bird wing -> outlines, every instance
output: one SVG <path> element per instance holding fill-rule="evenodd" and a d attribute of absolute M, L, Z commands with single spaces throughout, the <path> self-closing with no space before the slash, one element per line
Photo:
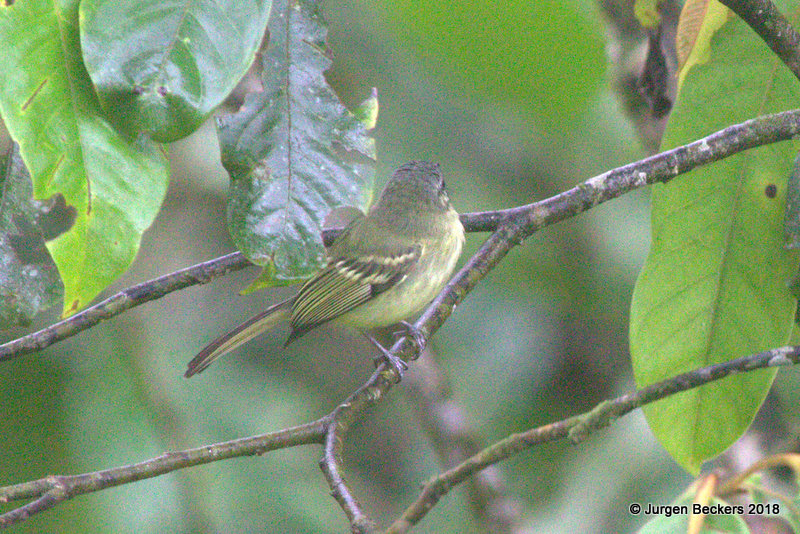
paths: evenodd
<path fill-rule="evenodd" d="M 319 325 L 343 314 L 366 302 L 402 281 L 416 264 L 421 256 L 423 248 L 421 244 L 414 244 L 390 254 L 373 253 L 356 258 L 334 257 L 329 259 L 325 268 L 301 287 L 292 306 L 292 331 L 287 344 Z"/>

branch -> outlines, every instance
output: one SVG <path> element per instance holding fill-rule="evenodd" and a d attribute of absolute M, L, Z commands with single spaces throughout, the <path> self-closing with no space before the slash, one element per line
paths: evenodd
<path fill-rule="evenodd" d="M 569 190 L 542 201 L 512 209 L 461 216 L 468 229 L 496 229 L 418 319 L 415 326 L 427 339 L 438 330 L 454 309 L 476 285 L 511 249 L 540 228 L 576 215 L 608 200 L 649 184 L 667 181 L 698 166 L 710 163 L 747 149 L 792 138 L 800 134 L 800 109 L 757 118 L 726 128 L 697 141 L 596 176 Z M 85 478 L 57 477 L 0 489 L 1 499 L 40 497 L 37 501 L 4 515 L 0 519 L 12 516 L 18 521 L 74 495 L 156 475 L 175 469 L 226 458 L 271 450 L 270 446 L 259 446 L 258 436 L 221 445 L 231 447 L 222 455 L 212 446 L 167 455 L 141 464 L 99 472 Z M 327 417 L 300 427 L 262 436 L 268 440 L 300 429 L 309 433 L 301 440 L 290 444 L 317 442 L 321 440 L 318 425 L 323 425 L 325 450 L 321 466 L 334 496 L 343 508 L 355 532 L 370 532 L 375 528 L 361 510 L 341 474 L 340 461 L 342 445 L 351 423 L 368 407 L 380 400 L 400 378 L 395 370 L 382 364 L 364 385 Z M 207 281 L 226 272 L 246 266 L 246 261 L 239 254 L 232 254 L 134 287 L 52 327 L 0 347 L 0 359 L 10 359 L 19 354 L 32 351 L 74 334 L 93 324 L 139 304 L 162 296 L 176 289 Z M 391 348 L 393 354 L 407 361 L 415 358 L 420 349 L 409 338 L 401 338 Z M 455 472 L 454 484 L 469 475 L 462 466 L 446 473 Z M 563 427 L 567 433 L 571 427 L 559 422 L 553 428 Z M 486 450 L 504 451 L 501 443 Z M 527 438 L 526 445 L 534 438 Z"/>
<path fill-rule="evenodd" d="M 800 133 L 800 109 L 757 118 L 722 130 L 700 140 L 599 175 L 567 191 L 543 201 L 498 212 L 496 220 L 500 222 L 497 228 L 478 250 L 453 277 L 413 325 L 427 340 L 440 328 L 454 310 L 485 275 L 493 269 L 512 248 L 539 229 L 568 218 L 644 185 L 667 181 L 698 166 L 719 160 L 734 153 L 770 142 L 789 139 Z M 364 524 L 361 511 L 340 474 L 340 452 L 350 422 L 361 410 L 377 401 L 401 378 L 397 370 L 382 364 L 371 379 L 368 390 L 358 398 L 358 403 L 344 402 L 332 415 L 332 427 L 326 441 L 325 456 L 321 465 L 334 496 L 350 518 L 355 532 Z M 408 336 L 397 340 L 389 351 L 406 362 L 417 357 L 420 348 L 415 346 Z M 371 381 L 381 376 L 381 381 Z"/>
<path fill-rule="evenodd" d="M 367 407 L 379 401 L 396 382 L 393 370 L 383 364 L 362 387 L 341 404 L 330 414 L 327 423 L 323 457 L 320 462 L 320 466 L 331 490 L 332 495 L 343 509 L 351 524 L 351 529 L 353 533 L 366 534 L 376 531 L 376 525 L 366 516 L 357 500 L 348 486 L 343 474 L 341 456 L 346 434 L 354 421 Z M 514 502 L 504 501 L 493 480 L 484 480 L 476 492 L 483 502 L 493 501 L 501 510 L 497 510 L 493 518 L 496 524 L 507 524 L 510 520 L 508 509 L 516 508 Z"/>
<path fill-rule="evenodd" d="M 331 421 L 326 438 L 324 457 L 320 464 L 334 497 L 350 519 L 353 532 L 373 532 L 374 526 L 364 515 L 341 474 L 341 452 L 349 426 L 365 408 L 375 403 L 386 394 L 391 387 L 401 379 L 397 369 L 382 363 L 366 384 L 331 414 Z M 514 227 L 506 221 L 484 243 L 478 251 L 457 273 L 423 313 L 413 326 L 427 339 L 438 330 L 455 308 L 475 286 L 479 280 L 497 264 L 513 245 L 507 237 L 508 229 Z M 407 362 L 417 357 L 421 349 L 408 336 L 397 340 L 390 350 L 391 354 Z"/>
<path fill-rule="evenodd" d="M 331 493 L 350 520 L 352 532 L 365 534 L 375 531 L 375 526 L 362 511 L 360 505 L 350 490 L 341 472 L 341 454 L 345 439 L 345 435 L 353 421 L 369 406 L 379 401 L 395 382 L 395 376 L 384 362 L 373 374 L 368 381 L 335 409 L 329 416 L 324 445 L 324 451 L 320 466 L 331 490 Z"/>
<path fill-rule="evenodd" d="M 162 297 L 171 292 L 198 284 L 205 284 L 220 276 L 242 269 L 252 264 L 238 251 L 219 258 L 177 271 L 123 290 L 99 303 L 55 324 L 28 335 L 0 345 L 0 361 L 10 360 L 19 356 L 41 350 L 53 344 L 83 331 L 103 321 L 139 305 Z"/>
<path fill-rule="evenodd" d="M 387 531 L 387 533 L 405 533 L 421 519 L 452 488 L 476 472 L 533 446 L 567 437 L 575 444 L 583 440 L 591 433 L 609 425 L 616 419 L 640 407 L 677 393 L 700 386 L 736 373 L 746 372 L 769 367 L 787 366 L 800 363 L 800 346 L 786 346 L 687 372 L 611 400 L 602 402 L 590 411 L 561 421 L 512 435 L 488 447 L 457 466 L 433 478 L 425 484 L 419 497 Z"/>
<path fill-rule="evenodd" d="M 348 499 L 342 507 L 352 512 L 353 532 L 371 532 L 374 528 L 360 509 L 338 473 L 329 473 L 328 466 L 337 464 L 339 460 L 329 461 L 329 455 L 340 455 L 342 442 L 336 431 L 345 429 L 355 415 L 380 398 L 392 384 L 392 371 L 378 369 L 370 378 L 368 382 L 329 415 L 310 423 L 276 432 L 165 454 L 136 464 L 72 476 L 51 476 L 37 480 L 0 488 L 0 502 L 36 498 L 32 503 L 0 515 L 0 527 L 10 526 L 75 496 L 157 476 L 179 469 L 231 458 L 263 454 L 270 451 L 304 444 L 325 443 L 325 457 L 321 463 L 326 476 L 337 481 L 334 493 L 337 500 Z M 720 379 L 737 372 L 747 372 L 767 367 L 788 366 L 800 362 L 800 345 L 779 348 L 688 372 L 637 391 L 600 404 L 589 412 L 511 436 L 498 442 L 428 482 L 419 498 L 387 532 L 405 532 L 425 515 L 451 488 L 476 472 L 534 445 L 567 437 L 577 444 L 594 431 L 607 426 L 617 418 L 637 408 L 670 395 Z"/>
<path fill-rule="evenodd" d="M 720 2 L 732 10 L 752 28 L 765 42 L 776 55 L 782 60 L 798 79 L 800 79 L 800 35 L 770 0 L 720 0 Z"/>
<path fill-rule="evenodd" d="M 495 231 L 456 274 L 420 317 L 414 325 L 427 339 L 440 327 L 455 308 L 488 272 L 492 270 L 508 252 L 538 230 L 576 215 L 640 187 L 656 183 L 664 183 L 699 166 L 719 160 L 741 151 L 765 144 L 790 139 L 800 134 L 800 109 L 752 119 L 726 128 L 699 140 L 598 175 L 562 193 L 538 202 L 497 212 L 500 223 Z M 394 345 L 393 349 L 404 349 L 405 337 Z"/>
<path fill-rule="evenodd" d="M 643 186 L 669 180 L 696 167 L 710 163 L 748 149 L 793 138 L 800 133 L 800 109 L 756 118 L 721 130 L 702 139 L 601 174 L 567 191 L 540 202 L 509 209 L 477 213 L 461 214 L 461 220 L 468 232 L 493 231 L 503 226 L 509 240 L 508 248 L 543 227 L 576 215 L 606 201 Z M 100 303 L 56 324 L 0 346 L 0 361 L 37 351 L 80 332 L 100 322 L 141 304 L 161 297 L 173 291 L 194 285 L 207 283 L 217 277 L 251 265 L 240 253 L 236 252 L 126 289 Z M 341 230 L 334 229 L 323 232 L 323 241 L 329 243 Z"/>
<path fill-rule="evenodd" d="M 0 503 L 16 500 L 36 498 L 28 504 L 0 515 L 0 529 L 24 520 L 33 514 L 41 512 L 75 496 L 153 477 L 180 469 L 230 458 L 253 455 L 260 455 L 270 451 L 305 444 L 322 442 L 327 417 L 313 422 L 275 432 L 200 447 L 177 452 L 167 452 L 160 456 L 135 464 L 100 471 L 69 476 L 51 476 L 41 479 L 0 488 Z"/>

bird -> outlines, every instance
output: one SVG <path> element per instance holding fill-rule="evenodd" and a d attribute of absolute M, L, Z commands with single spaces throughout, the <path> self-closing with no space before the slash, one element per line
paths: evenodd
<path fill-rule="evenodd" d="M 326 250 L 326 260 L 321 269 L 301 286 L 296 295 L 272 306 L 208 344 L 189 363 L 184 376 L 188 378 L 203 371 L 216 359 L 289 318 L 291 330 L 285 346 L 321 325 L 333 320 L 359 329 L 376 345 L 392 366 L 401 371 L 405 366 L 365 331 L 401 323 L 421 346 L 425 339 L 406 320 L 422 311 L 445 285 L 454 270 L 465 240 L 464 230 L 458 214 L 451 205 L 440 166 L 427 161 L 413 161 L 398 168 L 387 182 L 378 199 L 365 214 L 360 212 Z"/>

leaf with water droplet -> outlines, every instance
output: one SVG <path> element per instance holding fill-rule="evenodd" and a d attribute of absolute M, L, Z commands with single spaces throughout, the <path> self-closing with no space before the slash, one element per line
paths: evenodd
<path fill-rule="evenodd" d="M 80 4 L 80 31 L 83 60 L 103 109 L 115 126 L 132 135 L 143 133 L 158 141 L 167 142 L 182 138 L 196 130 L 232 91 L 251 65 L 262 39 L 271 4 L 269 0 L 258 0 L 251 2 L 163 2 L 159 0 L 82 0 Z"/>
<path fill-rule="evenodd" d="M 318 269 L 324 257 L 321 233 L 323 221 L 331 210 L 344 206 L 366 207 L 372 195 L 375 153 L 374 142 L 369 132 L 377 109 L 377 99 L 372 95 L 370 122 L 348 111 L 325 80 L 323 73 L 331 64 L 325 39 L 327 32 L 317 2 L 294 2 L 292 8 L 283 0 L 274 3 L 269 26 L 270 43 L 263 55 L 262 91 L 248 95 L 240 111 L 218 121 L 222 161 L 231 178 L 228 212 L 229 229 L 238 247 L 254 263 L 270 267 L 259 282 L 258 287 L 306 278 Z"/>

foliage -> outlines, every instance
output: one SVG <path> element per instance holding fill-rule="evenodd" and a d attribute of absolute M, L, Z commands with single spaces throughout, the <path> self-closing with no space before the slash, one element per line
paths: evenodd
<path fill-rule="evenodd" d="M 326 5 L 334 62 L 318 2 L 176 3 L 39 0 L 0 6 L 0 39 L 8 68 L 0 69 L 0 112 L 31 175 L 32 187 L 11 158 L 0 175 L 0 255 L 0 321 L 27 321 L 59 296 L 58 277 L 45 255 L 30 263 L 15 244 L 45 242 L 64 285 L 65 314 L 79 310 L 122 275 L 124 284 L 162 274 L 237 246 L 265 269 L 254 287 L 292 282 L 310 273 L 322 255 L 320 227 L 331 209 L 348 204 L 364 209 L 372 194 L 374 166 L 381 176 L 409 158 L 441 161 L 454 204 L 462 212 L 527 204 L 642 156 L 630 127 L 606 90 L 603 31 L 592 3 L 580 2 L 499 3 L 445 2 L 423 8 L 413 3 Z M 372 371 L 366 347 L 333 328 L 285 350 L 271 339 L 260 340 L 192 383 L 179 380 L 186 360 L 209 339 L 264 307 L 262 298 L 233 296 L 248 280 L 236 278 L 153 302 L 35 355 L 2 365 L 0 420 L 8 422 L 8 444 L 0 456 L 0 484 L 33 480 L 51 473 L 84 472 L 308 422 L 338 406 Z M 476 432 L 487 443 L 574 415 L 628 387 L 626 320 L 632 282 L 647 247 L 643 197 L 628 195 L 530 238 L 469 296 L 432 341 L 454 395 L 429 411 L 451 423 L 454 405 Z M 780 225 L 793 146 L 788 143 L 742 154 L 653 191 L 653 246 L 635 291 L 631 319 L 631 349 L 637 383 L 648 384 L 692 368 L 785 343 L 795 302 L 784 286 L 797 267 L 797 253 L 782 251 Z M 347 527 L 318 470 L 319 448 L 304 446 L 192 469 L 76 498 L 21 525 L 22 531 L 198 531 L 290 530 L 300 532 L 342 531 Z M 633 500 L 667 503 L 688 482 L 636 417 L 626 417 L 584 446 L 540 448 L 503 464 L 510 490 L 530 513 L 521 519 L 531 531 L 628 531 L 642 520 L 619 511 Z M 795 105 L 795 82 L 740 21 L 721 18 L 706 34 L 709 54 L 691 54 L 664 146 L 677 146 L 735 122 Z M 349 433 L 343 459 L 349 482 L 374 518 L 396 517 L 416 496 L 419 483 L 451 466 L 440 441 L 423 436 L 413 412 L 425 410 L 420 394 L 387 398 Z M 655 435 L 681 465 L 693 472 L 747 429 L 772 380 L 772 370 L 725 380 L 653 405 L 645 411 Z M 424 531 L 463 532 L 480 528 L 468 512 L 480 496 L 457 485 L 424 519 Z M 201 124 L 230 93 L 253 59 L 271 6 L 270 43 L 259 57 L 242 108 L 220 119 L 216 133 Z M 376 93 L 351 113 L 339 100 L 359 103 L 374 85 L 381 90 L 381 122 L 377 124 L 378 165 L 372 133 L 377 107 Z M 227 229 L 222 227 L 223 179 L 231 178 Z M 742 526 L 735 516 L 708 524 Z M 17 274 L 36 265 L 32 284 Z M 169 161 L 162 144 L 193 134 L 172 145 Z M 651 16 L 657 2 L 638 2 Z M 413 373 L 393 393 L 413 385 Z M 580 438 L 583 421 L 569 437 Z M 645 528 L 667 528 L 656 520 Z"/>
<path fill-rule="evenodd" d="M 742 153 L 652 190 L 652 247 L 632 297 L 631 326 L 631 351 L 637 384 L 641 387 L 686 371 L 783 345 L 789 341 L 796 303 L 786 284 L 798 267 L 798 254 L 783 249 L 783 221 L 787 179 L 794 156 L 800 145 L 784 143 Z M 733 18 L 715 34 L 706 55 L 711 59 L 705 64 L 686 64 L 680 94 L 663 140 L 666 149 L 749 117 L 791 108 L 799 96 L 796 80 L 743 21 Z M 679 395 L 644 408 L 649 424 L 662 444 L 684 468 L 697 475 L 702 463 L 725 450 L 747 430 L 770 388 L 775 370 L 737 376 Z M 776 188 L 775 194 L 768 194 L 770 186 Z"/>
<path fill-rule="evenodd" d="M 323 220 L 333 208 L 348 206 L 366 209 L 373 185 L 374 142 L 365 130 L 376 118 L 367 116 L 367 127 L 342 105 L 323 77 L 331 62 L 327 55 L 325 39 L 328 30 L 323 26 L 318 4 L 310 3 L 293 4 L 279 0 L 275 3 L 269 27 L 270 43 L 262 57 L 262 91 L 249 94 L 239 112 L 220 120 L 219 127 L 222 162 L 231 177 L 231 188 L 228 200 L 228 220 L 232 236 L 238 247 L 254 263 L 268 266 L 267 272 L 284 281 L 307 278 L 320 268 L 324 254 L 321 232 Z M 275 283 L 264 278 L 259 285 Z"/>
<path fill-rule="evenodd" d="M 167 142 L 185 137 L 197 129 L 231 92 L 248 69 L 262 40 L 271 6 L 270 0 L 209 2 L 111 0 L 85 0 L 80 2 L 79 14 L 82 57 L 103 111 L 115 127 L 132 136 L 144 133 L 156 141 Z"/>
<path fill-rule="evenodd" d="M 145 138 L 131 139 L 114 128 L 105 118 L 81 58 L 78 28 L 78 4 L 77 0 L 62 3 L 20 2 L 0 9 L 0 46 L 7 51 L 4 68 L 0 70 L 0 111 L 10 133 L 20 143 L 20 153 L 32 177 L 34 198 L 54 201 L 59 195 L 76 216 L 71 228 L 46 243 L 64 284 L 64 314 L 69 315 L 85 306 L 131 265 L 137 253 L 142 234 L 152 222 L 161 204 L 167 185 L 167 167 L 164 155 L 156 144 Z"/>
<path fill-rule="evenodd" d="M 3 193 L 0 199 L 0 255 L 3 259 L 3 267 L 0 271 L 0 300 L 14 304 L 0 307 L 0 325 L 28 324 L 37 314 L 58 303 L 63 296 L 63 288 L 55 266 L 45 248 L 45 241 L 41 228 L 45 225 L 43 220 L 58 206 L 44 206 L 32 199 L 31 180 L 17 150 L 11 150 L 0 162 L 0 189 Z M 68 224 L 69 219 L 74 218 L 74 214 L 66 214 L 61 219 Z M 56 217 L 55 231 L 57 236 L 59 221 Z"/>

